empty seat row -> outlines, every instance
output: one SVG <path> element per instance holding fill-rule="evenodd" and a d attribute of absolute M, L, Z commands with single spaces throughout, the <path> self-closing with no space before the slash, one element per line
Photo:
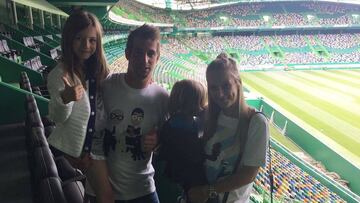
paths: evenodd
<path fill-rule="evenodd" d="M 28 154 L 29 169 L 30 169 L 32 178 L 33 194 L 34 202 L 45 203 L 83 203 L 84 199 L 84 183 L 85 177 L 80 170 L 73 168 L 67 160 L 62 156 L 58 157 L 54 157 L 50 149 L 46 138 L 54 128 L 54 123 L 47 118 L 42 118 L 41 116 L 34 96 L 30 94 L 26 96 L 25 103 L 26 117 L 25 121 L 26 129 L 26 143 Z M 28 79 L 24 73 L 22 76 L 26 82 Z M 31 84 L 27 86 L 31 88 Z"/>
<path fill-rule="evenodd" d="M 61 56 L 59 48 L 55 48 L 50 50 L 50 54 L 51 58 L 55 60 L 59 60 L 60 58 L 60 54 Z"/>
<path fill-rule="evenodd" d="M 271 160 L 269 154 L 268 154 L 267 158 L 267 164 L 265 167 L 261 167 L 257 176 L 254 182 L 254 185 L 257 190 L 261 190 L 267 193 L 270 189 L 272 186 L 274 197 L 277 199 L 286 199 L 286 202 L 345 202 L 341 197 L 332 191 L 309 174 L 304 171 L 281 154 L 275 150 L 271 149 Z M 271 182 L 269 178 L 270 168 L 270 160 L 272 164 L 273 184 L 271 187 Z"/>
<path fill-rule="evenodd" d="M 9 59 L 18 63 L 22 62 L 21 61 L 21 56 L 22 52 L 23 51 L 19 50 L 10 49 L 6 40 L 5 39 L 1 39 L 3 40 L 0 40 L 0 55 L 5 57 Z"/>
<path fill-rule="evenodd" d="M 35 44 L 34 37 L 30 36 L 31 37 L 23 37 L 23 44 L 27 47 L 31 48 L 39 52 L 40 52 L 40 44 L 36 43 Z"/>
<path fill-rule="evenodd" d="M 26 90 L 30 92 L 32 92 L 36 94 L 44 97 L 49 98 L 49 94 L 46 86 L 31 86 L 31 84 L 26 72 L 22 72 L 21 74 L 20 85 L 21 88 Z"/>
<path fill-rule="evenodd" d="M 26 61 L 24 61 L 24 65 L 29 68 L 33 70 L 41 73 L 45 71 L 49 71 L 47 70 L 48 66 L 42 64 L 40 57 L 41 56 L 35 56 L 35 57 Z"/>

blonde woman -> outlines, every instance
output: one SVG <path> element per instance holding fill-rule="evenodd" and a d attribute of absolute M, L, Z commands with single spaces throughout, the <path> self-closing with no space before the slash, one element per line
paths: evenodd
<path fill-rule="evenodd" d="M 261 113 L 257 113 L 246 104 L 242 88 L 242 84 L 237 67 L 236 62 L 225 54 L 221 54 L 207 66 L 206 76 L 208 87 L 208 112 L 206 120 L 204 138 L 206 139 L 205 152 L 208 153 L 212 151 L 214 146 L 220 146 L 220 153 L 215 160 L 206 160 L 205 165 L 208 184 L 193 187 L 189 190 L 188 195 L 191 203 L 217 202 L 238 203 L 248 202 L 252 187 L 253 181 L 258 173 L 259 167 L 265 164 L 265 159 L 269 136 L 268 124 L 266 118 Z"/>

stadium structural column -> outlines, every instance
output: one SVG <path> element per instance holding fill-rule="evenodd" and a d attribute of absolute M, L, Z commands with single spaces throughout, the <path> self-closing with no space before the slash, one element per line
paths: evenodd
<path fill-rule="evenodd" d="M 42 28 L 44 29 L 45 27 L 44 13 L 44 11 L 42 10 L 40 10 L 40 23 Z"/>
<path fill-rule="evenodd" d="M 53 24 L 53 16 L 50 12 L 50 25 L 52 28 Z"/>
<path fill-rule="evenodd" d="M 14 19 L 14 24 L 17 24 L 18 22 L 17 14 L 16 7 L 16 2 L 14 1 L 12 1 L 12 7 L 13 13 L 14 17 L 13 15 Z"/>
<path fill-rule="evenodd" d="M 61 22 L 60 15 L 57 15 L 58 23 L 58 28 L 61 29 Z"/>
<path fill-rule="evenodd" d="M 29 11 L 30 25 L 31 29 L 33 29 L 33 18 L 32 11 L 32 7 L 29 6 Z"/>
<path fill-rule="evenodd" d="M 273 110 L 270 117 L 270 123 L 272 124 L 274 120 L 274 115 L 275 111 Z"/>
<path fill-rule="evenodd" d="M 285 136 L 286 134 L 286 130 L 288 121 L 286 119 L 285 124 L 281 132 L 281 134 Z"/>

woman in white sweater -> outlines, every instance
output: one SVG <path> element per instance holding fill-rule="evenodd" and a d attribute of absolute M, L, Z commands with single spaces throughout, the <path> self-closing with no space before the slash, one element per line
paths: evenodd
<path fill-rule="evenodd" d="M 65 24 L 63 29 L 61 46 L 62 50 L 62 57 L 59 63 L 49 74 L 47 86 L 50 94 L 49 111 L 49 117 L 56 123 L 56 127 L 47 140 L 54 155 L 63 155 L 75 167 L 85 172 L 89 180 L 92 185 L 101 185 L 102 191 L 96 194 L 101 197 L 101 192 L 105 193 L 105 188 L 110 188 L 107 178 L 107 174 L 106 165 L 100 161 L 95 161 L 91 159 L 91 152 L 92 140 L 94 133 L 98 133 L 97 130 L 103 128 L 95 121 L 101 117 L 103 112 L 102 101 L 99 89 L 102 81 L 106 78 L 109 73 L 102 46 L 102 30 L 101 25 L 98 20 L 93 14 L 83 11 L 77 11 L 70 15 Z M 107 198 L 111 198 L 111 190 L 107 190 Z M 97 175 L 93 175 L 95 170 Z"/>

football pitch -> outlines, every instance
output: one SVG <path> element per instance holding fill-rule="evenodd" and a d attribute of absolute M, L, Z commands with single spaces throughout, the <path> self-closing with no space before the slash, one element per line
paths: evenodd
<path fill-rule="evenodd" d="M 280 71 L 258 72 L 242 72 L 241 76 L 246 87 L 260 94 L 300 120 L 318 131 L 323 135 L 340 145 L 344 150 L 350 152 L 355 160 L 359 160 L 360 156 L 360 70 L 310 70 L 308 71 Z"/>

